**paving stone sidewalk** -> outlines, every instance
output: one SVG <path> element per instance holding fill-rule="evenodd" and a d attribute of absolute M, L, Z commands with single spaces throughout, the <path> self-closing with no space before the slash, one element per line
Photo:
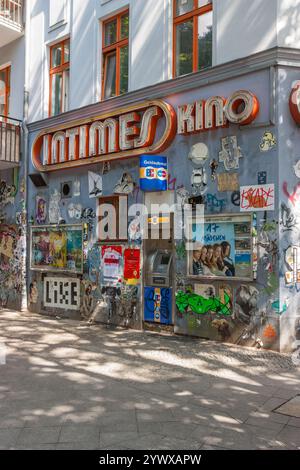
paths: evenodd
<path fill-rule="evenodd" d="M 27 313 L 23 314 L 2 310 L 0 314 L 0 352 L 7 351 L 6 364 L 0 366 L 0 449 L 42 449 L 46 450 L 85 449 L 121 450 L 130 449 L 154 450 L 243 449 L 289 449 L 300 450 L 300 419 L 278 414 L 273 410 L 300 393 L 300 367 L 296 367 L 289 356 L 269 352 L 246 349 L 193 339 L 166 336 L 87 325 L 73 321 L 52 319 Z"/>

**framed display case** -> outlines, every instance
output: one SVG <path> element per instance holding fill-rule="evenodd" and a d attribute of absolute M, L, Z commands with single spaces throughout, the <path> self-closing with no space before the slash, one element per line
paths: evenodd
<path fill-rule="evenodd" d="M 30 269 L 35 271 L 48 272 L 58 272 L 78 274 L 83 274 L 83 224 L 75 225 L 49 226 L 34 226 L 31 228 L 30 245 Z"/>
<path fill-rule="evenodd" d="M 189 251 L 187 251 L 188 261 L 188 276 L 198 279 L 231 280 L 236 280 L 253 281 L 253 239 L 252 234 L 253 218 L 252 214 L 219 214 L 217 215 L 204 216 L 204 220 L 198 221 L 193 216 L 189 220 L 189 239 L 193 243 L 189 243 Z"/>

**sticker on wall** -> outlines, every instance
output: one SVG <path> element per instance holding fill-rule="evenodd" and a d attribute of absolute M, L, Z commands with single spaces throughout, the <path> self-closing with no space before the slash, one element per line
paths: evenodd
<path fill-rule="evenodd" d="M 231 174 L 226 173 L 222 173 L 217 175 L 218 187 L 218 191 L 220 192 L 235 191 L 239 191 L 240 186 L 239 183 L 239 177 L 238 173 L 229 173 Z"/>
<path fill-rule="evenodd" d="M 140 255 L 141 253 L 139 249 L 126 249 L 124 252 L 124 277 L 126 280 L 135 279 L 140 279 Z"/>
<path fill-rule="evenodd" d="M 38 195 L 36 198 L 36 222 L 38 225 L 45 224 L 47 219 L 47 203 L 45 198 L 41 196 Z"/>
<path fill-rule="evenodd" d="M 192 147 L 188 156 L 189 159 L 195 166 L 202 167 L 204 166 L 206 162 L 209 158 L 209 151 L 207 146 L 203 143 L 198 143 L 193 146 Z"/>
<path fill-rule="evenodd" d="M 248 186 L 241 187 L 240 198 L 241 196 L 240 205 L 240 209 L 245 212 L 250 211 L 273 211 L 275 202 L 275 187 L 273 183 L 268 185 Z"/>
<path fill-rule="evenodd" d="M 231 201 L 234 206 L 239 207 L 240 207 L 240 202 L 241 198 L 240 191 L 234 191 L 231 196 Z"/>
<path fill-rule="evenodd" d="M 102 271 L 104 284 L 113 286 L 119 283 L 122 277 L 122 253 L 123 251 L 122 246 L 102 246 Z"/>
<path fill-rule="evenodd" d="M 89 197 L 92 198 L 96 198 L 102 196 L 103 192 L 102 176 L 96 173 L 92 172 L 88 172 L 89 192 Z"/>
<path fill-rule="evenodd" d="M 239 169 L 239 161 L 243 156 L 241 149 L 238 145 L 237 138 L 236 136 L 229 136 L 221 139 L 222 149 L 219 153 L 219 161 L 224 164 L 224 166 L 227 171 Z"/>
<path fill-rule="evenodd" d="M 59 193 L 57 189 L 51 194 L 50 198 L 49 209 L 49 223 L 52 224 L 58 224 L 60 220 L 61 217 L 60 208 L 59 206 L 61 198 Z"/>
<path fill-rule="evenodd" d="M 131 194 L 134 190 L 135 185 L 132 176 L 128 173 L 124 173 L 116 185 L 114 189 L 114 194 L 122 194 L 126 195 Z"/>
<path fill-rule="evenodd" d="M 161 156 L 152 155 L 146 156 L 144 155 L 140 157 L 140 188 L 142 191 L 149 192 L 168 191 L 168 161 L 167 157 Z"/>
<path fill-rule="evenodd" d="M 213 159 L 210 164 L 211 174 L 211 180 L 214 181 L 216 180 L 217 176 L 217 170 L 219 166 L 218 162 L 214 159 Z"/>
<path fill-rule="evenodd" d="M 73 278 L 66 278 L 46 277 L 44 281 L 44 306 L 47 308 L 54 308 L 66 310 L 80 310 L 80 280 Z"/>
<path fill-rule="evenodd" d="M 203 196 L 207 191 L 207 174 L 205 169 L 203 168 L 199 168 L 193 170 L 191 179 L 192 191 L 193 196 L 197 196 L 199 195 Z"/>
<path fill-rule="evenodd" d="M 73 185 L 73 193 L 74 197 L 80 197 L 81 193 L 81 183 L 79 178 L 75 178 Z"/>
<path fill-rule="evenodd" d="M 111 169 L 111 167 L 110 162 L 104 162 L 102 170 L 102 174 L 103 176 L 109 173 Z"/>
<path fill-rule="evenodd" d="M 267 152 L 271 150 L 276 147 L 277 143 L 277 140 L 275 136 L 272 132 L 268 131 L 266 132 L 265 132 L 262 138 L 260 145 L 260 151 L 263 152 Z"/>
<path fill-rule="evenodd" d="M 293 166 L 294 171 L 297 178 L 300 178 L 300 160 L 296 163 L 297 164 Z"/>
<path fill-rule="evenodd" d="M 77 204 L 71 203 L 68 207 L 68 214 L 70 219 L 72 219 L 81 220 L 82 214 L 83 209 L 81 204 Z"/>
<path fill-rule="evenodd" d="M 261 172 L 259 172 L 258 175 L 258 185 L 263 185 L 267 184 L 267 172 L 265 171 Z"/>

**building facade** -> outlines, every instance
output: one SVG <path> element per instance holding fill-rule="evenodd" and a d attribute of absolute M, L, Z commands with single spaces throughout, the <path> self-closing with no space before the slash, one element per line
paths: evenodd
<path fill-rule="evenodd" d="M 300 8 L 299 0 L 256 0 L 252 2 L 221 0 L 126 0 L 78 1 L 32 0 L 27 3 L 25 88 L 29 98 L 25 124 L 28 129 L 28 156 L 22 166 L 26 184 L 25 204 L 27 211 L 27 283 L 29 309 L 42 314 L 57 315 L 140 329 L 148 329 L 284 351 L 296 350 L 300 341 L 299 289 L 300 278 L 298 209 L 300 167 L 297 152 L 300 118 L 298 85 L 300 60 L 297 24 Z"/>

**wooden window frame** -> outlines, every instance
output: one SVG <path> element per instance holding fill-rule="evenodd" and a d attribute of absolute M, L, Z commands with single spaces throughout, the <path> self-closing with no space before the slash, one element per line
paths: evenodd
<path fill-rule="evenodd" d="M 54 44 L 50 48 L 50 60 L 49 83 L 49 117 L 55 116 L 52 113 L 52 90 L 53 76 L 60 74 L 62 75 L 62 87 L 60 107 L 60 114 L 64 112 L 63 110 L 64 90 L 65 90 L 64 85 L 64 72 L 70 70 L 70 37 L 64 40 Z M 60 66 L 53 67 L 52 58 L 52 50 L 60 46 L 62 47 L 62 61 Z M 67 42 L 69 45 L 69 58 L 68 62 L 64 62 L 65 58 L 65 45 Z"/>
<path fill-rule="evenodd" d="M 128 15 L 130 20 L 129 9 L 123 11 L 118 14 L 111 17 L 104 21 L 103 20 L 102 31 L 102 85 L 101 100 L 110 99 L 105 97 L 105 84 L 107 71 L 106 68 L 106 57 L 115 53 L 116 55 L 116 92 L 115 96 L 120 96 L 120 50 L 124 47 L 129 47 L 129 33 L 127 38 L 121 39 L 121 18 L 126 15 Z M 117 25 L 116 42 L 108 46 L 105 46 L 105 26 L 115 20 L 117 20 Z"/>
<path fill-rule="evenodd" d="M 9 113 L 9 103 L 11 87 L 10 88 L 11 70 L 11 66 L 9 65 L 2 68 L 0 68 L 0 72 L 5 72 L 5 87 L 4 94 L 2 91 L 1 96 L 4 96 L 4 116 L 7 117 L 8 117 Z"/>
<path fill-rule="evenodd" d="M 172 68 L 173 78 L 180 77 L 176 75 L 176 45 L 176 29 L 178 25 L 187 21 L 188 20 L 193 19 L 193 69 L 192 73 L 200 71 L 198 69 L 198 18 L 203 15 L 209 12 L 213 11 L 213 2 L 209 3 L 201 7 L 198 7 L 198 0 L 194 0 L 194 5 L 191 11 L 181 15 L 176 16 L 176 0 L 173 0 L 173 59 Z"/>

